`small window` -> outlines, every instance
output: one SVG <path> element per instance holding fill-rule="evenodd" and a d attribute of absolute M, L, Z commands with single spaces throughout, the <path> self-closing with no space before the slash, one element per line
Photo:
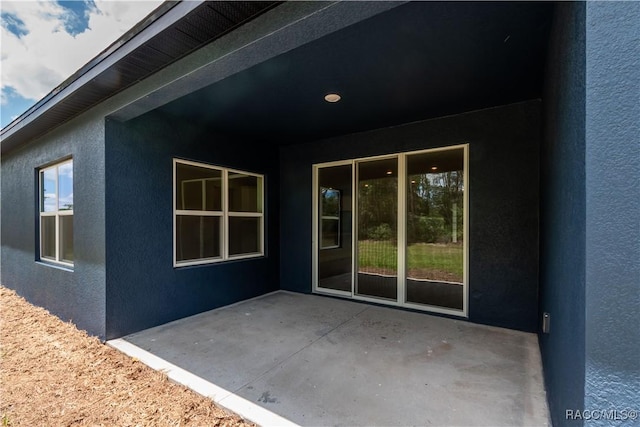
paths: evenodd
<path fill-rule="evenodd" d="M 175 247 L 174 266 L 180 266 L 201 264 L 233 259 L 254 257 L 264 255 L 263 176 L 251 173 L 180 160 L 174 160 L 175 183 L 174 190 Z"/>
<path fill-rule="evenodd" d="M 320 196 L 321 197 L 320 206 L 321 211 L 320 214 L 321 218 L 320 225 L 320 249 L 332 249 L 340 247 L 340 191 L 336 189 L 321 187 Z"/>
<path fill-rule="evenodd" d="M 39 205 L 40 227 L 40 249 L 39 253 L 40 259 L 66 265 L 73 266 L 74 258 L 73 233 L 73 160 L 68 160 L 40 170 L 39 175 Z"/>

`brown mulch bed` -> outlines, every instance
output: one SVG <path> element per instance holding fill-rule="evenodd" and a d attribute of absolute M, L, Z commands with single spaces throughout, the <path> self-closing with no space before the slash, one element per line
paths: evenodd
<path fill-rule="evenodd" d="M 45 310 L 30 304 L 10 290 L 0 286 L 0 425 L 19 426 L 245 426 L 252 425 L 239 417 L 215 406 L 211 400 L 199 395 L 183 386 L 170 382 L 163 373 L 152 370 L 140 362 L 109 347 L 69 323 L 63 322 Z"/>

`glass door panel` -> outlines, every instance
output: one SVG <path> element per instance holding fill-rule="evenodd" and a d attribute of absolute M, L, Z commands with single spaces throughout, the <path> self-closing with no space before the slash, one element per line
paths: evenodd
<path fill-rule="evenodd" d="M 318 287 L 352 293 L 352 164 L 318 168 L 318 219 L 317 224 L 318 230 Z"/>
<path fill-rule="evenodd" d="M 355 293 L 358 295 L 397 300 L 398 253 L 397 234 L 398 204 L 398 162 L 397 157 L 384 159 L 358 162 L 357 199 L 357 276 Z"/>
<path fill-rule="evenodd" d="M 406 245 L 406 302 L 422 304 L 459 310 L 463 310 L 464 254 L 464 148 L 459 149 L 427 152 L 407 156 Z"/>

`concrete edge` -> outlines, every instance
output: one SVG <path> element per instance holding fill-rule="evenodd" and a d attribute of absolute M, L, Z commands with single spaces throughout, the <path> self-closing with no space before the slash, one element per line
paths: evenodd
<path fill-rule="evenodd" d="M 298 425 L 268 410 L 206 380 L 157 356 L 138 347 L 123 339 L 114 339 L 106 342 L 107 345 L 127 355 L 136 359 L 155 370 L 164 372 L 172 381 L 185 386 L 203 396 L 211 399 L 218 405 L 239 415 L 244 418 L 262 426 L 298 427 Z"/>

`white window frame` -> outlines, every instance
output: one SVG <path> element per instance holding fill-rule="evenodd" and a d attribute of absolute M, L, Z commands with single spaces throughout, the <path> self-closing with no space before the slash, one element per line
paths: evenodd
<path fill-rule="evenodd" d="M 341 218 L 340 220 L 341 210 L 340 206 L 342 194 L 338 192 L 339 197 L 338 208 L 338 216 L 322 215 L 322 202 L 319 200 L 319 208 L 321 212 L 319 212 L 320 217 L 319 226 L 319 239 L 320 245 L 319 249 L 322 250 L 336 249 L 341 247 L 341 234 L 340 230 L 341 224 Z M 326 220 L 337 221 L 337 244 L 331 245 L 323 246 L 322 242 L 323 232 L 323 221 Z M 337 191 L 330 188 L 327 188 L 327 190 L 332 191 Z"/>
<path fill-rule="evenodd" d="M 60 216 L 73 216 L 73 209 L 69 210 L 59 210 L 59 167 L 70 163 L 73 169 L 73 159 L 69 158 L 49 166 L 38 169 L 38 204 L 39 220 L 38 224 L 39 236 L 39 245 L 38 258 L 40 262 L 51 263 L 73 268 L 74 262 L 62 261 L 60 251 Z M 43 187 L 44 173 L 49 170 L 55 170 L 55 182 L 56 204 L 56 211 L 44 212 Z M 42 217 L 55 217 L 55 257 L 53 258 L 43 255 L 43 232 Z"/>
<path fill-rule="evenodd" d="M 216 263 L 233 260 L 264 257 L 266 236 L 264 222 L 265 199 L 264 188 L 265 182 L 264 175 L 245 171 L 216 166 L 210 164 L 173 158 L 173 165 L 173 264 L 174 268 Z M 179 210 L 176 205 L 177 191 L 177 164 L 183 164 L 221 172 L 222 211 L 216 211 L 198 210 Z M 177 260 L 177 216 L 211 216 L 220 217 L 220 246 L 220 256 L 213 258 L 205 258 L 181 261 Z M 229 174 L 240 174 L 259 178 L 259 200 L 260 212 L 235 212 L 229 210 Z M 259 252 L 234 255 L 229 254 L 229 217 L 240 217 L 259 218 L 259 240 Z"/>

